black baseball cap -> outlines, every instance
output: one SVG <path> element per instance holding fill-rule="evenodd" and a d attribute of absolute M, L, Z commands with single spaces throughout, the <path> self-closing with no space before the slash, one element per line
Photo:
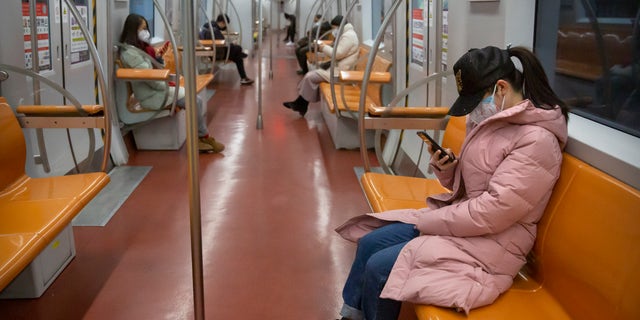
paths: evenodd
<path fill-rule="evenodd" d="M 469 114 L 477 106 L 484 96 L 487 89 L 491 87 L 500 79 L 514 71 L 515 67 L 510 58 L 508 51 L 491 46 L 480 49 L 471 49 L 456 62 L 453 67 L 458 92 L 459 96 L 450 109 L 448 114 L 454 116 L 463 116 Z"/>

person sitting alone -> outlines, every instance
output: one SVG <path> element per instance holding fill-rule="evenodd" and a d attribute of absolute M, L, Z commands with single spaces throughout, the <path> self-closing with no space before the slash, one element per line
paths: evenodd
<path fill-rule="evenodd" d="M 227 47 L 219 48 L 216 52 L 216 60 L 223 60 L 227 55 L 227 50 L 229 50 L 228 58 L 235 63 L 241 80 L 241 85 L 250 85 L 255 81 L 249 78 L 248 79 L 245 69 L 243 59 L 247 57 L 241 46 L 232 43 Z M 208 22 L 203 25 L 199 37 L 202 40 L 211 40 L 213 32 L 215 40 L 225 40 L 225 37 L 222 32 L 227 30 L 227 25 L 230 21 L 228 15 L 219 14 L 215 21 Z"/>
<path fill-rule="evenodd" d="M 136 14 L 131 14 L 126 18 L 120 38 L 120 42 L 124 45 L 119 50 L 120 59 L 125 68 L 144 69 L 153 69 L 153 65 L 150 59 L 156 59 L 158 54 L 152 47 L 149 51 L 149 41 L 150 37 L 147 20 L 143 16 Z M 168 99 L 174 96 L 176 86 L 170 86 L 164 81 L 150 81 L 135 81 L 131 82 L 132 91 L 139 103 L 147 109 L 158 110 L 165 108 L 172 103 Z M 197 101 L 197 116 L 198 134 L 199 138 L 198 145 L 199 151 L 217 153 L 223 151 L 225 146 L 210 136 L 205 119 L 204 105 L 199 98 Z M 183 87 L 178 87 L 178 98 L 176 105 L 182 108 L 186 107 L 185 98 L 185 91 Z"/>
<path fill-rule="evenodd" d="M 311 30 L 307 32 L 306 36 L 298 40 L 295 51 L 296 56 L 300 69 L 296 71 L 298 74 L 303 75 L 308 72 L 307 58 L 307 54 L 311 49 L 313 45 L 313 41 L 317 39 L 318 37 L 323 40 L 327 39 L 329 35 L 325 34 L 332 29 L 330 23 L 325 20 L 322 20 L 322 15 L 318 14 L 319 15 L 314 16 L 314 24 Z"/>
<path fill-rule="evenodd" d="M 307 113 L 309 102 L 315 102 L 320 101 L 320 94 L 319 85 L 323 82 L 329 82 L 330 70 L 318 69 L 307 73 L 298 85 L 298 91 L 299 95 L 296 100 L 282 103 L 285 107 L 296 111 L 303 117 Z M 359 50 L 359 40 L 354 28 L 349 22 L 344 25 L 344 31 L 340 36 L 335 56 L 336 61 L 335 65 L 332 65 L 327 68 L 334 68 L 334 73 L 338 73 L 339 71 L 352 69 L 358 60 Z M 328 56 L 332 56 L 334 48 L 328 45 L 318 44 L 318 49 Z M 332 29 L 336 30 L 342 22 L 344 16 L 338 15 L 332 19 L 331 24 Z"/>

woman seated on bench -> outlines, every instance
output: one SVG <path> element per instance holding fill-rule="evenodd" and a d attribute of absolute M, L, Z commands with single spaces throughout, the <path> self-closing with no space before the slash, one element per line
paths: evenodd
<path fill-rule="evenodd" d="M 219 48 L 216 52 L 216 60 L 221 60 L 226 58 L 228 48 L 229 52 L 228 58 L 235 63 L 238 72 L 241 79 L 241 85 L 250 85 L 255 81 L 249 78 L 248 79 L 244 66 L 244 60 L 242 60 L 248 56 L 243 51 L 242 47 L 231 42 L 228 47 Z M 211 33 L 213 32 L 215 40 L 224 40 L 225 38 L 222 32 L 223 31 L 227 30 L 227 24 L 229 23 L 229 19 L 228 15 L 219 14 L 216 19 L 217 20 L 206 23 L 202 26 L 202 30 L 199 35 L 199 38 L 203 40 L 211 40 Z"/>
<path fill-rule="evenodd" d="M 282 103 L 285 107 L 296 111 L 302 116 L 306 114 L 309 102 L 316 102 L 320 100 L 319 84 L 323 82 L 329 82 L 330 72 L 324 69 L 318 69 L 307 73 L 298 85 L 298 91 L 299 95 L 296 100 Z M 358 37 L 353 27 L 350 23 L 345 23 L 343 32 L 340 36 L 336 50 L 336 55 L 337 65 L 334 70 L 336 74 L 341 70 L 350 70 L 356 64 L 358 59 L 359 45 Z M 336 30 L 341 24 L 343 17 L 340 14 L 332 19 L 331 24 L 332 29 Z M 331 46 L 320 44 L 317 46 L 324 54 L 331 56 L 334 49 Z M 327 69 L 331 66 L 327 66 Z"/>
<path fill-rule="evenodd" d="M 152 69 L 153 66 L 150 60 L 142 50 L 148 53 L 152 58 L 156 58 L 156 54 L 145 49 L 151 46 L 148 44 L 150 36 L 146 19 L 140 15 L 135 14 L 131 14 L 126 18 L 120 38 L 120 42 L 126 46 L 120 48 L 119 56 L 124 66 L 128 68 L 143 69 Z M 174 97 L 175 86 L 169 86 L 165 81 L 132 81 L 131 86 L 135 97 L 144 108 L 159 110 L 169 105 L 166 97 Z M 213 152 L 215 153 L 223 151 L 225 146 L 222 143 L 218 142 L 209 134 L 204 116 L 204 104 L 198 98 L 197 105 L 199 142 L 198 147 L 201 152 Z M 178 98 L 176 105 L 183 108 L 185 107 L 185 92 L 183 87 L 178 87 Z"/>
<path fill-rule="evenodd" d="M 560 173 L 562 150 L 567 140 L 567 107 L 552 90 L 538 60 L 529 50 L 520 47 L 503 50 L 492 46 L 481 49 L 472 49 L 459 59 L 453 67 L 459 96 L 449 111 L 452 116 L 467 116 L 467 134 L 461 151 L 456 160 L 450 150 L 440 159 L 441 152 L 429 150 L 432 155 L 430 164 L 442 185 L 453 192 L 429 196 L 425 208 L 394 210 L 355 217 L 335 230 L 346 239 L 358 243 L 355 259 L 343 290 L 344 304 L 341 311 L 342 319 L 397 319 L 402 301 L 455 308 L 468 313 L 470 309 L 490 304 L 511 286 L 515 275 L 526 262 L 526 256 L 534 245 L 537 223 L 541 217 Z M 518 58 L 523 67 L 523 72 L 515 68 L 512 57 Z"/>
<path fill-rule="evenodd" d="M 297 70 L 296 73 L 302 75 L 306 74 L 309 70 L 307 64 L 307 53 L 314 47 L 313 41 L 316 41 L 316 36 L 320 36 L 322 40 L 328 38 L 328 36 L 322 36 L 328 31 L 332 29 L 330 23 L 322 19 L 322 15 L 318 14 L 314 16 L 314 23 L 312 29 L 308 31 L 306 36 L 300 39 L 296 44 L 295 52 L 298 63 L 301 69 Z"/>

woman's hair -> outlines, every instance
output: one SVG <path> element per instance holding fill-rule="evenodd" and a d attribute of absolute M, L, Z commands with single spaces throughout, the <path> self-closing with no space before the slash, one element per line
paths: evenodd
<path fill-rule="evenodd" d="M 559 106 L 566 120 L 568 119 L 568 107 L 566 103 L 557 96 L 549 84 L 548 79 L 540 62 L 536 56 L 529 50 L 523 47 L 514 47 L 507 49 L 509 56 L 518 58 L 522 65 L 522 72 L 514 68 L 514 71 L 506 75 L 503 79 L 510 83 L 516 90 L 521 90 L 524 98 L 529 100 L 533 103 L 535 107 L 545 109 L 553 109 L 556 105 Z"/>
<path fill-rule="evenodd" d="M 148 23 L 144 17 L 140 15 L 136 14 L 130 14 L 126 18 L 120 38 L 119 42 L 126 44 L 132 45 L 141 48 L 141 42 L 138 38 L 138 29 L 144 20 L 147 25 L 148 30 Z"/>

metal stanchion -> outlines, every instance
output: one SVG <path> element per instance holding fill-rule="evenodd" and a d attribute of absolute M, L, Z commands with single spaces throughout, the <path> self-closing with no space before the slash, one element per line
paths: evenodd
<path fill-rule="evenodd" d="M 194 34 L 195 26 L 194 18 L 195 14 L 195 4 L 193 0 L 184 0 L 182 16 L 185 30 L 183 48 L 184 48 L 183 61 L 183 66 L 185 89 L 185 96 L 187 120 L 187 143 L 188 166 L 189 177 L 188 182 L 190 217 L 191 241 L 192 267 L 193 288 L 194 296 L 194 318 L 199 320 L 204 319 L 204 297 L 202 243 L 201 218 L 199 179 L 199 170 L 197 140 L 197 109 L 195 67 L 195 38 Z"/>
<path fill-rule="evenodd" d="M 262 30 L 263 26 L 263 15 L 262 0 L 259 0 L 259 8 L 258 39 L 258 83 L 257 81 L 258 89 L 258 113 L 256 125 L 257 129 L 263 129 L 262 104 L 262 70 L 263 66 L 262 61 L 262 46 L 263 34 Z M 272 78 L 272 72 L 269 77 Z"/>

